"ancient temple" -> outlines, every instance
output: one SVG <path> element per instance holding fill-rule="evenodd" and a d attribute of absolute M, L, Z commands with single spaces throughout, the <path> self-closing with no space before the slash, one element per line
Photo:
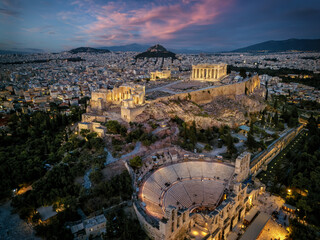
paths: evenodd
<path fill-rule="evenodd" d="M 200 64 L 198 65 L 192 65 L 192 67 L 191 80 L 210 81 L 217 81 L 223 77 L 227 75 L 227 64 Z"/>
<path fill-rule="evenodd" d="M 171 71 L 169 70 L 162 70 L 164 71 L 160 71 L 150 72 L 150 80 L 165 79 L 167 79 L 171 77 Z"/>

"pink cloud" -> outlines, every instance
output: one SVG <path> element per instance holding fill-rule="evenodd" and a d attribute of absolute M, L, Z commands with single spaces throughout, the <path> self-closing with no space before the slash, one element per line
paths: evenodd
<path fill-rule="evenodd" d="M 178 32 L 191 26 L 214 24 L 217 20 L 218 15 L 229 5 L 232 0 L 218 1 L 220 0 L 200 0 L 196 1 L 188 0 L 181 0 L 173 2 L 168 2 L 162 5 L 157 5 L 151 4 L 138 8 L 129 10 L 125 10 L 126 6 L 121 3 L 112 2 L 107 5 L 97 8 L 92 8 L 88 10 L 92 16 L 95 16 L 96 20 L 92 23 L 85 26 L 85 31 L 91 38 L 91 42 L 98 44 L 109 44 L 117 41 L 128 42 L 138 41 L 141 42 L 148 42 L 152 41 L 174 39 Z"/>

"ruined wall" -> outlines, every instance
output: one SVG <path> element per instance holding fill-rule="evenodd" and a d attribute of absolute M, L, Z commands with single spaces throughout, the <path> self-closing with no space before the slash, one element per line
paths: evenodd
<path fill-rule="evenodd" d="M 106 122 L 107 117 L 102 115 L 96 115 L 88 113 L 84 113 L 83 115 L 82 113 L 82 120 L 80 121 L 85 122 L 95 122 L 93 121 L 100 122 Z"/>
<path fill-rule="evenodd" d="M 146 106 L 140 106 L 133 108 L 126 107 L 122 106 L 121 109 L 121 118 L 127 122 L 134 121 L 137 116 L 143 112 Z"/>
<path fill-rule="evenodd" d="M 199 104 L 205 104 L 211 102 L 215 98 L 219 96 L 238 95 L 247 94 L 251 94 L 255 89 L 260 88 L 260 80 L 257 74 L 249 79 L 245 81 L 228 85 L 221 86 L 204 89 L 187 93 L 176 94 L 172 96 L 157 98 L 154 102 L 165 100 L 178 100 L 178 99 L 182 100 L 187 99 Z"/>

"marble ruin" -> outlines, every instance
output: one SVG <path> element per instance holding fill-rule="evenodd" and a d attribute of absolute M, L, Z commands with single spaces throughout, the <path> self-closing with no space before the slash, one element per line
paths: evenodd
<path fill-rule="evenodd" d="M 98 91 L 92 92 L 89 106 L 87 107 L 87 111 L 82 116 L 82 122 L 79 126 L 79 132 L 83 129 L 89 129 L 92 131 L 97 132 L 99 136 L 104 136 L 103 126 L 95 124 L 88 124 L 93 122 L 100 123 L 104 123 L 108 119 L 121 119 L 127 122 L 131 122 L 135 121 L 136 117 L 142 113 L 148 105 L 145 100 L 145 86 L 134 84 L 124 84 L 111 90 L 107 89 L 99 89 Z M 218 96 L 227 95 L 233 95 L 250 94 L 260 87 L 260 78 L 256 75 L 241 82 L 207 88 L 205 92 L 201 89 L 188 92 L 177 93 L 170 96 L 167 96 L 156 99 L 153 101 L 179 99 L 188 99 L 198 104 L 208 103 Z M 227 64 L 203 64 L 201 65 L 193 65 L 191 80 L 219 81 L 222 77 L 226 76 L 227 70 Z M 152 78 L 162 77 L 166 76 L 167 77 L 171 74 L 169 70 L 165 71 L 152 73 Z"/>
<path fill-rule="evenodd" d="M 97 122 L 82 122 L 78 123 L 78 131 L 80 135 L 82 129 L 86 130 L 90 130 L 91 132 L 95 132 L 100 137 L 104 137 L 106 132 L 106 127 L 101 125 L 101 123 Z"/>
<path fill-rule="evenodd" d="M 167 79 L 171 77 L 171 71 L 169 70 L 162 70 L 164 71 L 160 71 L 150 72 L 150 80 L 155 81 L 153 80 L 162 79 Z"/>
<path fill-rule="evenodd" d="M 192 65 L 191 80 L 210 81 L 217 81 L 223 77 L 227 75 L 227 64 L 201 64 L 197 65 Z"/>
<path fill-rule="evenodd" d="M 92 92 L 91 97 L 90 104 L 88 107 L 87 112 L 93 112 L 97 111 L 98 112 L 107 109 L 112 105 L 121 105 L 125 99 L 131 101 L 133 105 L 140 105 L 144 104 L 145 100 L 145 86 L 140 85 L 128 84 L 124 84 L 120 86 L 111 90 L 105 89 L 101 89 L 95 92 Z"/>
<path fill-rule="evenodd" d="M 119 107 L 121 110 L 121 117 L 126 121 L 132 121 L 138 115 L 142 112 L 144 108 L 145 98 L 145 86 L 132 84 L 124 84 L 120 86 L 111 90 L 107 89 L 100 89 L 96 92 L 92 92 L 89 106 L 87 107 L 87 111 L 82 116 L 82 121 L 78 125 L 78 132 L 80 133 L 82 129 L 88 129 L 92 131 L 97 133 L 99 137 L 104 137 L 106 132 L 106 128 L 100 123 L 104 123 L 107 119 L 108 111 L 109 110 L 114 107 Z"/>

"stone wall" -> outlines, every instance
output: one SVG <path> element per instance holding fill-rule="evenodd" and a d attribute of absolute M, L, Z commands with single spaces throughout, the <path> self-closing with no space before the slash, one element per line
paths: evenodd
<path fill-rule="evenodd" d="M 184 93 L 176 94 L 172 96 L 156 98 L 158 99 L 152 101 L 156 102 L 166 100 L 190 100 L 198 104 L 205 104 L 211 102 L 215 98 L 219 96 L 237 95 L 248 94 L 253 93 L 255 89 L 260 88 L 260 80 L 257 74 L 249 79 L 242 82 L 233 84 L 214 87 L 203 89 L 197 91 L 193 91 L 188 93 Z"/>
<path fill-rule="evenodd" d="M 98 136 L 102 138 L 105 137 L 106 129 L 106 127 L 101 125 L 100 123 L 96 122 L 79 122 L 78 125 L 78 133 L 80 134 L 82 129 L 87 130 L 89 130 L 93 132 L 97 133 Z"/>
<path fill-rule="evenodd" d="M 251 154 L 247 152 L 243 152 L 242 154 L 238 156 L 235 162 L 235 174 L 237 174 L 237 182 L 241 182 L 247 178 L 249 174 L 250 170 L 250 162 Z"/>
<path fill-rule="evenodd" d="M 135 202 L 134 201 L 133 206 L 140 224 L 142 228 L 151 239 L 159 240 L 164 238 L 163 237 L 159 229 L 155 227 L 154 227 L 149 223 L 147 222 L 145 218 L 141 213 L 138 208 L 136 204 L 139 204 Z"/>
<path fill-rule="evenodd" d="M 136 117 L 137 116 L 143 112 L 146 106 L 138 106 L 133 108 L 122 106 L 121 109 L 121 118 L 127 122 L 134 121 Z"/>
<path fill-rule="evenodd" d="M 275 142 L 268 146 L 268 148 L 252 159 L 251 163 L 250 164 L 250 171 L 253 176 L 255 176 L 259 174 L 262 169 L 262 166 L 265 165 L 269 164 L 288 144 L 300 133 L 304 126 L 302 125 L 301 125 L 296 128 L 291 130 L 285 135 L 277 140 Z"/>
<path fill-rule="evenodd" d="M 106 122 L 107 117 L 103 115 L 97 115 L 88 113 L 84 113 L 83 115 L 82 113 L 82 120 L 80 121 L 85 122 L 102 122 L 102 123 Z"/>

